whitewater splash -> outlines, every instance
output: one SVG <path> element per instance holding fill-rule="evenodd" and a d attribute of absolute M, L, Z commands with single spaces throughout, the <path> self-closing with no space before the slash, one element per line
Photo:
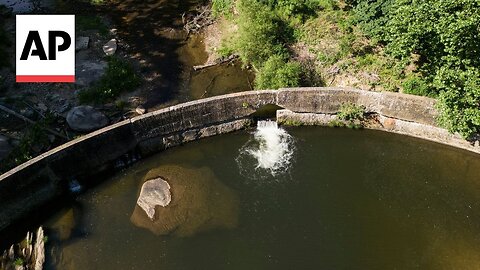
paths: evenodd
<path fill-rule="evenodd" d="M 291 163 L 294 151 L 293 138 L 283 128 L 279 128 L 276 122 L 272 121 L 259 121 L 257 124 L 257 129 L 254 134 L 254 138 L 245 144 L 240 150 L 240 154 L 236 161 L 244 172 L 250 170 L 247 168 L 253 165 L 256 171 L 265 171 L 273 176 L 287 171 Z"/>

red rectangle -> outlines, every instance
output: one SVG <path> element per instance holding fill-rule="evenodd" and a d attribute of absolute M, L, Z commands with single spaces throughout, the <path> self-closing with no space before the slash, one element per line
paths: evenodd
<path fill-rule="evenodd" d="M 73 75 L 17 75 L 16 78 L 16 82 L 25 82 L 23 83 L 32 82 L 67 82 L 71 83 L 75 82 L 75 76 Z"/>

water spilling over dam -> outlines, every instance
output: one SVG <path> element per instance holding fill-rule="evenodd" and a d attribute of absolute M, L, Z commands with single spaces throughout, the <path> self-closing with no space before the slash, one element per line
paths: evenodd
<path fill-rule="evenodd" d="M 267 120 L 267 121 L 258 121 L 256 130 L 253 134 L 253 137 L 240 149 L 240 153 L 237 160 L 241 171 L 248 172 L 248 174 L 267 173 L 273 176 L 287 172 L 292 162 L 292 159 L 294 155 L 294 141 L 292 136 L 284 129 L 278 126 L 276 122 Z"/>

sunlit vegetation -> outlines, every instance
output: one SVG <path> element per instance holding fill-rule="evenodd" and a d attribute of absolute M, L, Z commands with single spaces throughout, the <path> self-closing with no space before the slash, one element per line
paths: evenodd
<path fill-rule="evenodd" d="M 261 89 L 277 89 L 283 87 L 289 87 L 298 86 L 300 82 L 300 77 L 302 72 L 301 68 L 299 64 L 295 62 L 287 62 L 282 55 L 274 55 L 268 58 L 268 59 L 259 71 L 256 78 L 255 83 L 256 88 Z"/>
<path fill-rule="evenodd" d="M 295 42 L 294 26 L 300 24 L 308 18 L 315 15 L 315 10 L 321 4 L 317 1 L 292 1 L 284 0 L 274 1 L 241 0 L 235 1 L 213 0 L 214 13 L 232 15 L 233 10 L 237 10 L 238 14 L 233 20 L 238 26 L 238 32 L 220 51 L 224 53 L 238 52 L 244 64 L 252 66 L 257 71 L 256 88 L 273 89 L 282 87 L 299 86 L 302 80 L 302 70 L 299 64 L 290 60 L 291 56 L 288 46 Z"/>
<path fill-rule="evenodd" d="M 252 65 L 257 75 L 255 87 L 272 89 L 289 86 L 311 86 L 312 82 L 304 79 L 306 74 L 318 73 L 315 77 L 322 78 L 322 83 L 328 85 L 343 75 L 346 85 L 350 76 L 359 81 L 350 86 L 379 90 L 395 91 L 437 98 L 440 112 L 439 122 L 453 132 L 459 132 L 464 138 L 471 138 L 480 131 L 480 3 L 476 0 L 428 0 L 424 1 L 404 0 L 306 0 L 299 1 L 286 0 L 212 0 L 217 16 L 228 15 L 238 27 L 237 35 L 227 40 L 221 49 L 223 53 L 238 53 L 245 65 Z M 301 54 L 314 58 L 314 65 L 304 65 Z"/>
<path fill-rule="evenodd" d="M 467 139 L 480 131 L 480 41 L 480 2 L 476 0 L 430 0 L 424 1 L 390 0 L 360 0 L 351 2 L 354 13 L 354 23 L 358 24 L 365 33 L 374 40 L 385 45 L 386 52 L 405 66 L 412 62 L 418 67 L 414 75 L 404 83 L 405 91 L 412 94 L 438 97 L 441 114 L 440 122 L 451 131 L 457 131 Z"/>
<path fill-rule="evenodd" d="M 363 106 L 357 105 L 353 103 L 345 103 L 340 106 L 338 114 L 338 119 L 348 121 L 363 120 L 365 113 L 365 109 Z"/>

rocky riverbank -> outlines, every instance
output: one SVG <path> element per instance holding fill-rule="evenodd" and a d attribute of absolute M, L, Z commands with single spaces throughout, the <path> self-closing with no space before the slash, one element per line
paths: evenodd
<path fill-rule="evenodd" d="M 42 270 L 45 262 L 45 244 L 48 238 L 44 236 L 44 232 L 42 226 L 34 233 L 28 232 L 25 238 L 22 242 L 13 245 L 0 256 L 0 269 L 5 270 Z"/>
<path fill-rule="evenodd" d="M 185 101 L 233 92 L 251 90 L 252 74 L 233 58 L 225 62 L 216 51 L 221 39 L 213 35 L 225 25 L 221 19 L 193 31 L 186 31 L 185 25 L 199 15 L 199 11 L 210 8 L 197 1 L 182 3 L 172 0 L 171 6 L 160 2 L 153 8 L 147 8 L 139 1 L 133 1 L 126 6 L 124 1 L 113 1 L 99 5 L 79 4 L 57 6 L 48 4 L 35 12 L 54 13 L 59 12 L 76 13 L 76 84 L 51 83 L 35 84 L 15 84 L 14 67 L 14 46 L 7 47 L 8 66 L 0 69 L 0 133 L 2 137 L 0 147 L 1 173 L 50 149 L 85 133 L 155 109 Z M 9 40 L 14 40 L 14 17 L 10 12 L 5 25 L 5 32 Z M 130 78 L 116 76 L 126 70 Z M 78 128 L 78 122 L 86 123 L 89 128 Z M 200 65 L 209 65 L 199 71 L 193 67 Z M 149 15 L 147 19 L 138 15 L 139 11 Z M 85 110 L 83 105 L 90 105 L 91 109 Z M 75 117 L 75 122 L 69 121 Z"/>

